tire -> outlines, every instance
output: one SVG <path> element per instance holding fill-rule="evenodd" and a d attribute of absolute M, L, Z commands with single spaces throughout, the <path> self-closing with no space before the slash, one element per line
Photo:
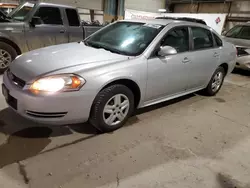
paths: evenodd
<path fill-rule="evenodd" d="M 220 66 L 220 67 L 217 68 L 212 77 L 208 85 L 204 90 L 204 94 L 209 96 L 213 96 L 217 94 L 221 88 L 223 84 L 225 76 L 226 72 L 225 74 L 225 70 L 224 68 Z M 221 75 L 221 79 L 219 84 L 215 87 L 214 87 L 213 83 L 215 83 L 216 75 L 217 77 L 220 73 Z M 219 82 L 218 80 L 217 82 Z"/>
<path fill-rule="evenodd" d="M 102 132 L 110 132 L 118 129 L 122 127 L 126 122 L 133 112 L 134 108 L 134 96 L 131 90 L 127 87 L 123 85 L 117 84 L 108 87 L 102 90 L 96 97 L 93 103 L 89 120 L 90 124 L 91 124 L 95 127 Z M 119 103 L 114 100 L 120 98 L 121 103 L 119 107 L 117 107 Z M 110 125 L 112 124 L 108 122 L 109 119 L 111 123 L 113 118 L 113 125 Z M 128 108 L 123 108 L 125 107 L 128 102 Z M 109 112 L 105 113 L 104 110 Z M 120 121 L 121 120 L 123 116 L 124 119 Z"/>
<path fill-rule="evenodd" d="M 1 50 L 7 52 L 7 54 L 6 52 L 7 56 L 10 56 L 11 60 L 10 58 L 9 63 L 5 64 L 7 63 L 4 64 L 6 65 L 1 64 L 1 61 L 0 64 L 0 74 L 1 74 L 7 69 L 10 62 L 11 62 L 16 58 L 17 54 L 16 50 L 10 45 L 4 42 L 0 42 L 0 59 L 1 57 Z M 6 57 L 5 55 L 4 57 Z"/>

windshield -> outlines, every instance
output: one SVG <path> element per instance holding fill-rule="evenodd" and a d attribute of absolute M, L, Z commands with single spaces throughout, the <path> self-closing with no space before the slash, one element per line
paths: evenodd
<path fill-rule="evenodd" d="M 250 26 L 246 26 L 238 25 L 240 26 L 236 26 L 234 27 L 226 33 L 226 37 L 235 38 L 250 40 Z"/>
<path fill-rule="evenodd" d="M 32 9 L 35 5 L 36 4 L 31 3 L 27 3 L 29 2 L 25 3 L 22 5 L 21 5 L 12 11 L 8 16 L 12 18 L 13 19 L 21 21 L 24 21 L 28 14 L 30 13 Z"/>
<path fill-rule="evenodd" d="M 91 46 L 95 48 L 103 48 L 112 52 L 127 55 L 133 56 L 140 55 L 157 35 L 162 29 L 163 27 L 162 25 L 154 24 L 149 24 L 134 22 L 118 22 L 109 26 L 108 26 L 102 30 L 93 35 L 85 41 L 85 45 Z"/>

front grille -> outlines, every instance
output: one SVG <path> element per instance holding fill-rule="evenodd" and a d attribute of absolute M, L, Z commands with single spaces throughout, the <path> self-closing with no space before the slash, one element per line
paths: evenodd
<path fill-rule="evenodd" d="M 8 69 L 7 74 L 9 79 L 16 85 L 22 88 L 25 86 L 26 82 L 23 80 L 19 78 L 15 75 L 9 70 Z"/>
<path fill-rule="evenodd" d="M 66 112 L 50 112 L 52 113 L 39 112 L 31 111 L 27 110 L 26 113 L 27 114 L 30 116 L 34 117 L 43 118 L 59 118 L 63 117 L 68 113 Z"/>

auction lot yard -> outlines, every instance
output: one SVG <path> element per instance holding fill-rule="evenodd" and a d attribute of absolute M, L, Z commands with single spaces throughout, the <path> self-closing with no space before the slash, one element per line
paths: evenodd
<path fill-rule="evenodd" d="M 40 125 L 22 118 L 17 115 L 8 108 L 1 94 L 0 99 L 0 188 L 57 188 L 81 188 L 108 187 L 113 188 L 120 187 L 124 188 L 137 187 L 141 188 L 150 187 L 184 188 L 182 187 L 203 188 L 250 188 L 250 76 L 250 72 L 238 71 L 228 76 L 220 92 L 214 97 L 210 97 L 194 94 L 137 111 L 137 115 L 131 118 L 126 126 L 115 132 L 107 134 L 97 134 L 96 130 L 87 124 L 66 126 L 52 126 Z"/>

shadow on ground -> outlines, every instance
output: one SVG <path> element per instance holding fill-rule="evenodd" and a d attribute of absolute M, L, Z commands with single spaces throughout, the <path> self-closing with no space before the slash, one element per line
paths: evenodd
<path fill-rule="evenodd" d="M 172 105 L 181 101 L 189 99 L 195 96 L 195 94 L 191 94 L 181 97 L 177 98 L 164 102 L 160 103 L 150 106 L 140 109 L 138 109 L 135 113 L 135 115 L 139 115 L 145 113 L 155 110 L 159 109 L 160 108 Z M 197 94 L 201 94 L 203 93 L 199 93 Z"/>
<path fill-rule="evenodd" d="M 235 68 L 233 71 L 234 74 L 238 74 L 244 76 L 250 76 L 250 70 L 248 71 L 249 70 L 244 70 Z"/>
<path fill-rule="evenodd" d="M 10 135 L 5 143 L 1 144 L 0 142 L 0 168 L 13 163 L 18 162 L 31 157 L 35 156 L 43 151 L 52 141 L 51 139 L 54 137 L 65 136 L 72 134 L 76 132 L 89 135 L 82 138 L 73 141 L 69 143 L 64 143 L 54 148 L 44 151 L 48 152 L 53 150 L 71 145 L 91 138 L 97 136 L 99 132 L 92 126 L 87 123 L 81 124 L 77 124 L 65 126 L 50 126 L 37 123 L 26 119 L 20 116 L 11 110 L 8 108 L 0 111 L 0 131 L 6 135 Z M 136 111 L 134 116 L 129 119 L 125 126 L 131 126 L 138 122 L 139 120 L 136 115 L 152 111 L 162 107 L 174 104 L 183 100 L 189 99 L 195 95 L 193 94 L 180 98 L 165 102 L 155 105 L 141 109 Z"/>
<path fill-rule="evenodd" d="M 217 180 L 217 181 L 221 187 L 222 188 L 250 188 L 250 184 L 243 184 L 243 183 L 238 181 L 238 180 L 233 179 L 230 175 L 227 175 L 222 173 L 218 173 L 216 178 Z"/>
<path fill-rule="evenodd" d="M 34 156 L 45 148 L 51 141 L 48 137 L 52 132 L 52 130 L 48 128 L 44 127 L 32 127 L 34 128 L 30 128 L 24 129 L 13 134 L 8 138 L 7 143 L 4 144 L 0 146 L 0 168 L 18 161 L 26 159 L 26 158 Z"/>
<path fill-rule="evenodd" d="M 65 136 L 73 134 L 76 132 L 87 135 L 85 138 L 74 141 L 75 142 L 79 142 L 97 135 L 97 130 L 93 127 L 87 124 L 83 124 L 64 126 L 51 126 L 39 124 L 35 122 L 30 121 L 21 117 L 10 109 L 8 108 L 0 111 L 0 133 L 2 133 L 9 136 L 5 143 L 0 143 L 0 168 L 13 163 L 32 157 L 36 155 L 42 151 L 50 144 L 53 137 Z M 70 145 L 74 143 L 66 143 Z M 57 147 L 60 148 L 60 146 Z"/>

